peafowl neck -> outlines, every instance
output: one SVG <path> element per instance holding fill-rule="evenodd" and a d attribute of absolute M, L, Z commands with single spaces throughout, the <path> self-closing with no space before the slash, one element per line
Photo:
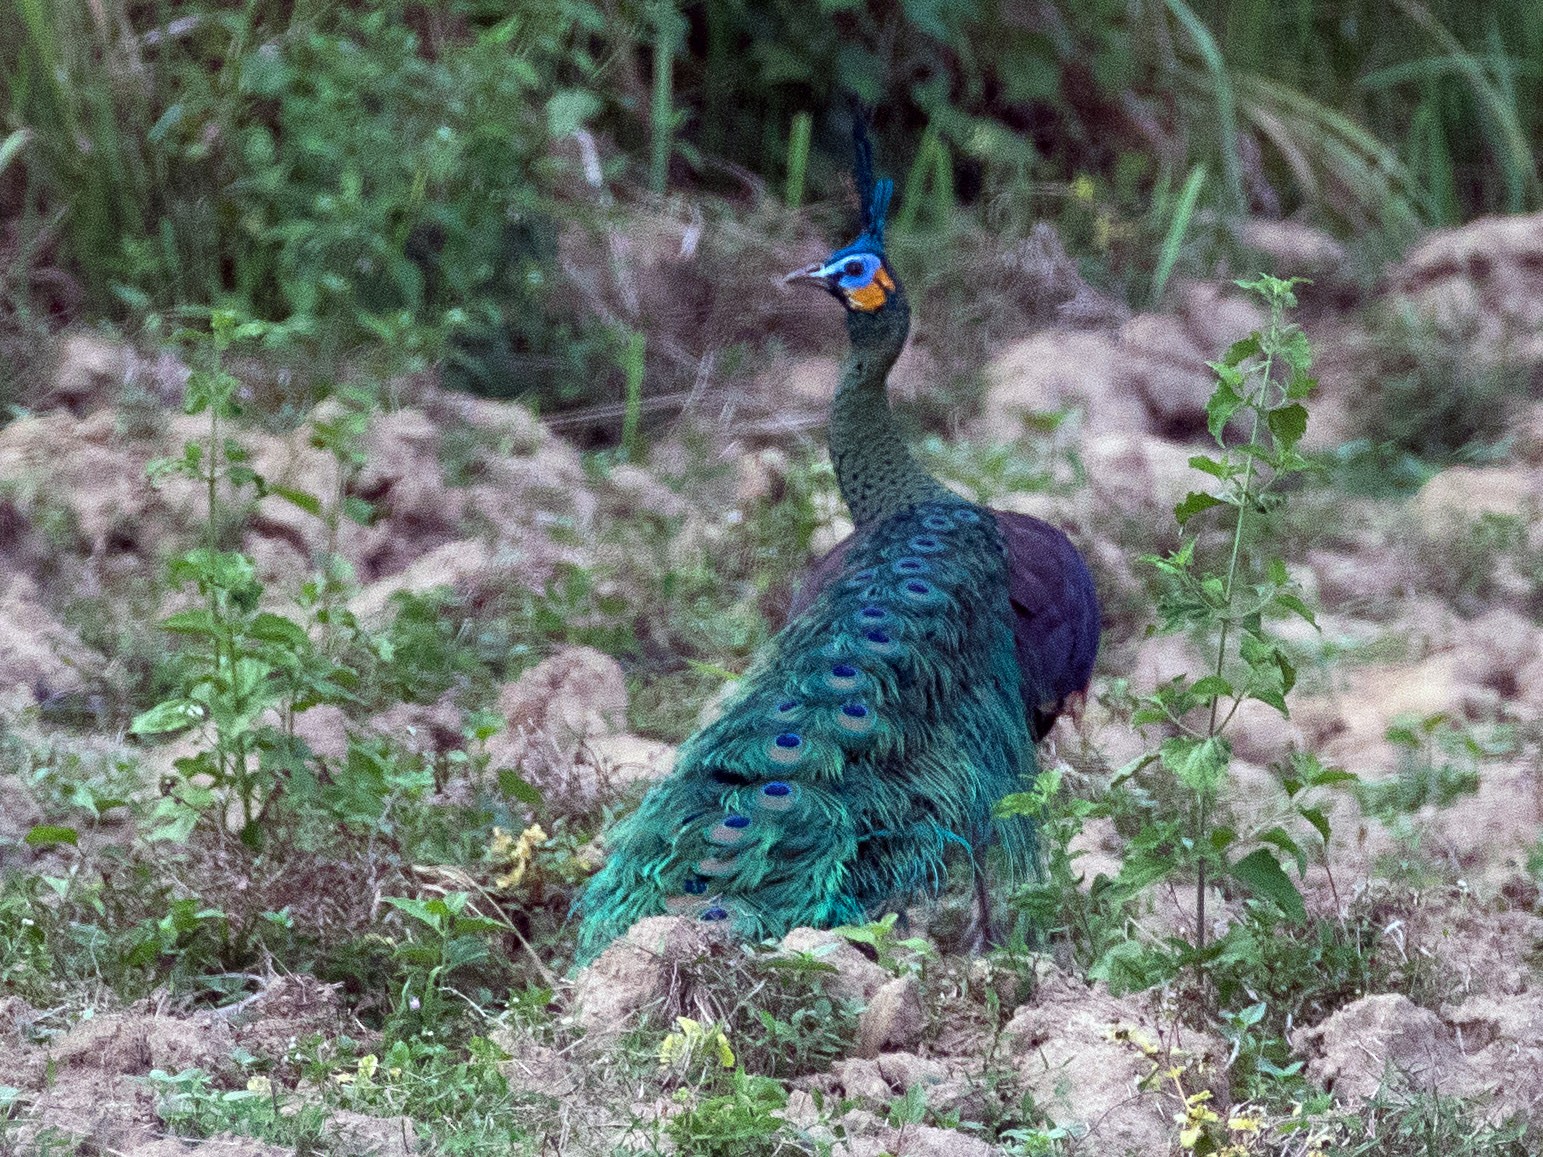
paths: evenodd
<path fill-rule="evenodd" d="M 874 523 L 916 503 L 951 497 L 950 493 L 918 464 L 895 424 L 887 396 L 887 378 L 904 345 L 909 327 L 909 310 L 903 297 L 898 293 L 876 313 L 849 312 L 848 323 L 851 345 L 834 399 L 828 434 L 829 447 L 839 487 L 857 526 Z"/>

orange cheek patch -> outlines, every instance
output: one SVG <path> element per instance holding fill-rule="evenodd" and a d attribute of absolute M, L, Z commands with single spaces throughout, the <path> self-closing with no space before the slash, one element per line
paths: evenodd
<path fill-rule="evenodd" d="M 865 312 L 871 312 L 880 308 L 887 299 L 887 292 L 877 279 L 860 288 L 846 293 L 846 299 L 852 308 Z M 880 270 L 878 276 L 889 282 L 889 287 L 893 289 L 893 282 Z"/>
<path fill-rule="evenodd" d="M 892 292 L 895 288 L 895 284 L 885 267 L 881 265 L 877 270 L 875 276 L 875 282 L 885 290 Z"/>

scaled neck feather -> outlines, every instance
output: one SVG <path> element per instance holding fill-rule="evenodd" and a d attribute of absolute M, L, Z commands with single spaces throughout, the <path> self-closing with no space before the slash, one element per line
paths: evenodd
<path fill-rule="evenodd" d="M 845 360 L 832 408 L 828 439 L 839 488 L 855 522 L 861 528 L 917 503 L 951 497 L 951 493 L 918 464 L 896 426 L 887 400 L 887 378 L 904 345 L 909 327 L 909 307 L 898 292 L 885 307 L 873 314 L 849 312 L 847 322 L 852 346 Z"/>

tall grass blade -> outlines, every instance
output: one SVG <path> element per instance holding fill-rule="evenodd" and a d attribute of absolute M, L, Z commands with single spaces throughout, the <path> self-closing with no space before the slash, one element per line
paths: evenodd
<path fill-rule="evenodd" d="M 1154 303 L 1160 298 L 1181 254 L 1197 202 L 1206 180 L 1207 174 L 1204 166 L 1198 165 L 1192 169 L 1180 194 L 1172 217 L 1165 234 L 1153 279 L 1152 296 Z"/>
<path fill-rule="evenodd" d="M 32 135 L 30 130 L 25 128 L 13 130 L 0 144 L 0 174 L 4 173 L 11 163 L 20 153 L 30 140 Z"/>
<path fill-rule="evenodd" d="M 1211 32 L 1184 0 L 1166 0 L 1167 6 L 1191 40 L 1200 56 L 1211 83 L 1211 95 L 1215 105 L 1220 143 L 1221 161 L 1229 212 L 1240 215 L 1248 208 L 1243 186 L 1238 138 L 1237 102 L 1233 81 L 1221 52 Z"/>
<path fill-rule="evenodd" d="M 806 112 L 800 112 L 793 117 L 788 145 L 787 176 L 785 191 L 785 202 L 789 208 L 797 209 L 801 204 L 803 199 L 812 132 L 812 116 Z"/>
<path fill-rule="evenodd" d="M 621 360 L 625 384 L 624 414 L 621 441 L 622 450 L 627 461 L 636 463 L 642 459 L 641 424 L 646 358 L 646 333 L 637 330 L 630 332 Z"/>
<path fill-rule="evenodd" d="M 935 125 L 929 124 L 921 138 L 902 190 L 902 204 L 895 220 L 896 231 L 903 236 L 913 234 L 929 175 L 936 179 L 938 165 L 934 158 L 941 146 L 941 140 Z"/>
<path fill-rule="evenodd" d="M 673 150 L 675 119 L 673 96 L 673 79 L 674 63 L 682 33 L 682 21 L 672 2 L 657 0 L 653 7 L 654 35 L 653 79 L 650 113 L 651 137 L 650 190 L 661 196 L 667 189 L 669 163 Z"/>
<path fill-rule="evenodd" d="M 1543 189 L 1527 135 L 1516 107 L 1514 90 L 1507 80 L 1498 83 L 1490 77 L 1484 66 L 1435 16 L 1428 7 L 1416 0 L 1393 0 L 1396 7 L 1403 12 L 1442 48 L 1458 73 L 1465 81 L 1490 129 L 1490 142 L 1500 166 L 1510 211 L 1515 212 L 1543 203 Z"/>

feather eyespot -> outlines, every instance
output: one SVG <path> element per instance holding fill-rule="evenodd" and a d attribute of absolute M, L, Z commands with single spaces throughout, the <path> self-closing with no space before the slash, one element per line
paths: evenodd
<path fill-rule="evenodd" d="M 858 735 L 866 734 L 874 728 L 876 721 L 874 713 L 863 703 L 849 702 L 842 706 L 837 717 L 837 724 L 849 734 Z"/>
<path fill-rule="evenodd" d="M 858 687 L 864 678 L 863 673 L 854 665 L 842 662 L 833 665 L 825 679 L 825 683 L 828 688 L 839 691 L 849 691 Z"/>
<path fill-rule="evenodd" d="M 785 811 L 793 807 L 797 800 L 797 792 L 794 785 L 781 781 L 774 781 L 763 785 L 757 799 L 758 804 L 765 810 L 776 812 Z"/>
<path fill-rule="evenodd" d="M 919 535 L 910 539 L 908 544 L 911 549 L 919 554 L 937 554 L 943 552 L 947 547 L 937 538 L 927 535 Z"/>
<path fill-rule="evenodd" d="M 882 607 L 870 605 L 863 607 L 859 613 L 860 617 L 866 620 L 875 621 L 882 620 L 888 617 L 888 612 Z"/>
<path fill-rule="evenodd" d="M 749 834 L 747 830 L 750 820 L 745 816 L 731 815 L 711 829 L 707 835 L 708 841 L 722 847 L 734 847 L 743 842 Z"/>
<path fill-rule="evenodd" d="M 955 521 L 946 515 L 936 514 L 923 517 L 921 524 L 925 530 L 937 532 L 945 532 L 955 529 Z"/>
<path fill-rule="evenodd" d="M 730 915 L 728 911 L 720 906 L 714 906 L 708 908 L 701 913 L 699 920 L 706 922 L 713 922 L 722 921 L 728 919 Z"/>
<path fill-rule="evenodd" d="M 901 596 L 911 605 L 921 607 L 937 607 L 947 602 L 948 597 L 946 593 L 933 584 L 922 579 L 912 578 L 901 584 L 898 589 Z"/>
<path fill-rule="evenodd" d="M 774 737 L 766 748 L 767 755 L 773 762 L 784 765 L 796 764 L 802 757 L 804 744 L 801 736 L 793 732 L 784 732 Z"/>
<path fill-rule="evenodd" d="M 980 513 L 972 509 L 966 508 L 962 508 L 955 511 L 953 515 L 954 519 L 962 523 L 974 524 L 981 522 L 981 517 Z"/>
<path fill-rule="evenodd" d="M 850 587 L 859 587 L 872 582 L 877 575 L 877 568 L 867 567 L 852 574 L 846 581 L 846 585 Z"/>
<path fill-rule="evenodd" d="M 923 558 L 908 556 L 896 560 L 892 565 L 892 570 L 899 574 L 916 574 L 927 573 L 930 569 L 929 565 Z"/>
<path fill-rule="evenodd" d="M 899 645 L 888 631 L 873 628 L 864 632 L 862 645 L 870 653 L 882 656 L 890 656 L 899 650 Z"/>
<path fill-rule="evenodd" d="M 704 895 L 707 891 L 710 884 L 704 879 L 692 877 L 685 880 L 682 886 L 683 891 L 689 895 Z"/>
<path fill-rule="evenodd" d="M 904 584 L 903 589 L 908 593 L 915 595 L 926 595 L 932 593 L 933 589 L 931 585 L 921 580 L 910 580 Z"/>

